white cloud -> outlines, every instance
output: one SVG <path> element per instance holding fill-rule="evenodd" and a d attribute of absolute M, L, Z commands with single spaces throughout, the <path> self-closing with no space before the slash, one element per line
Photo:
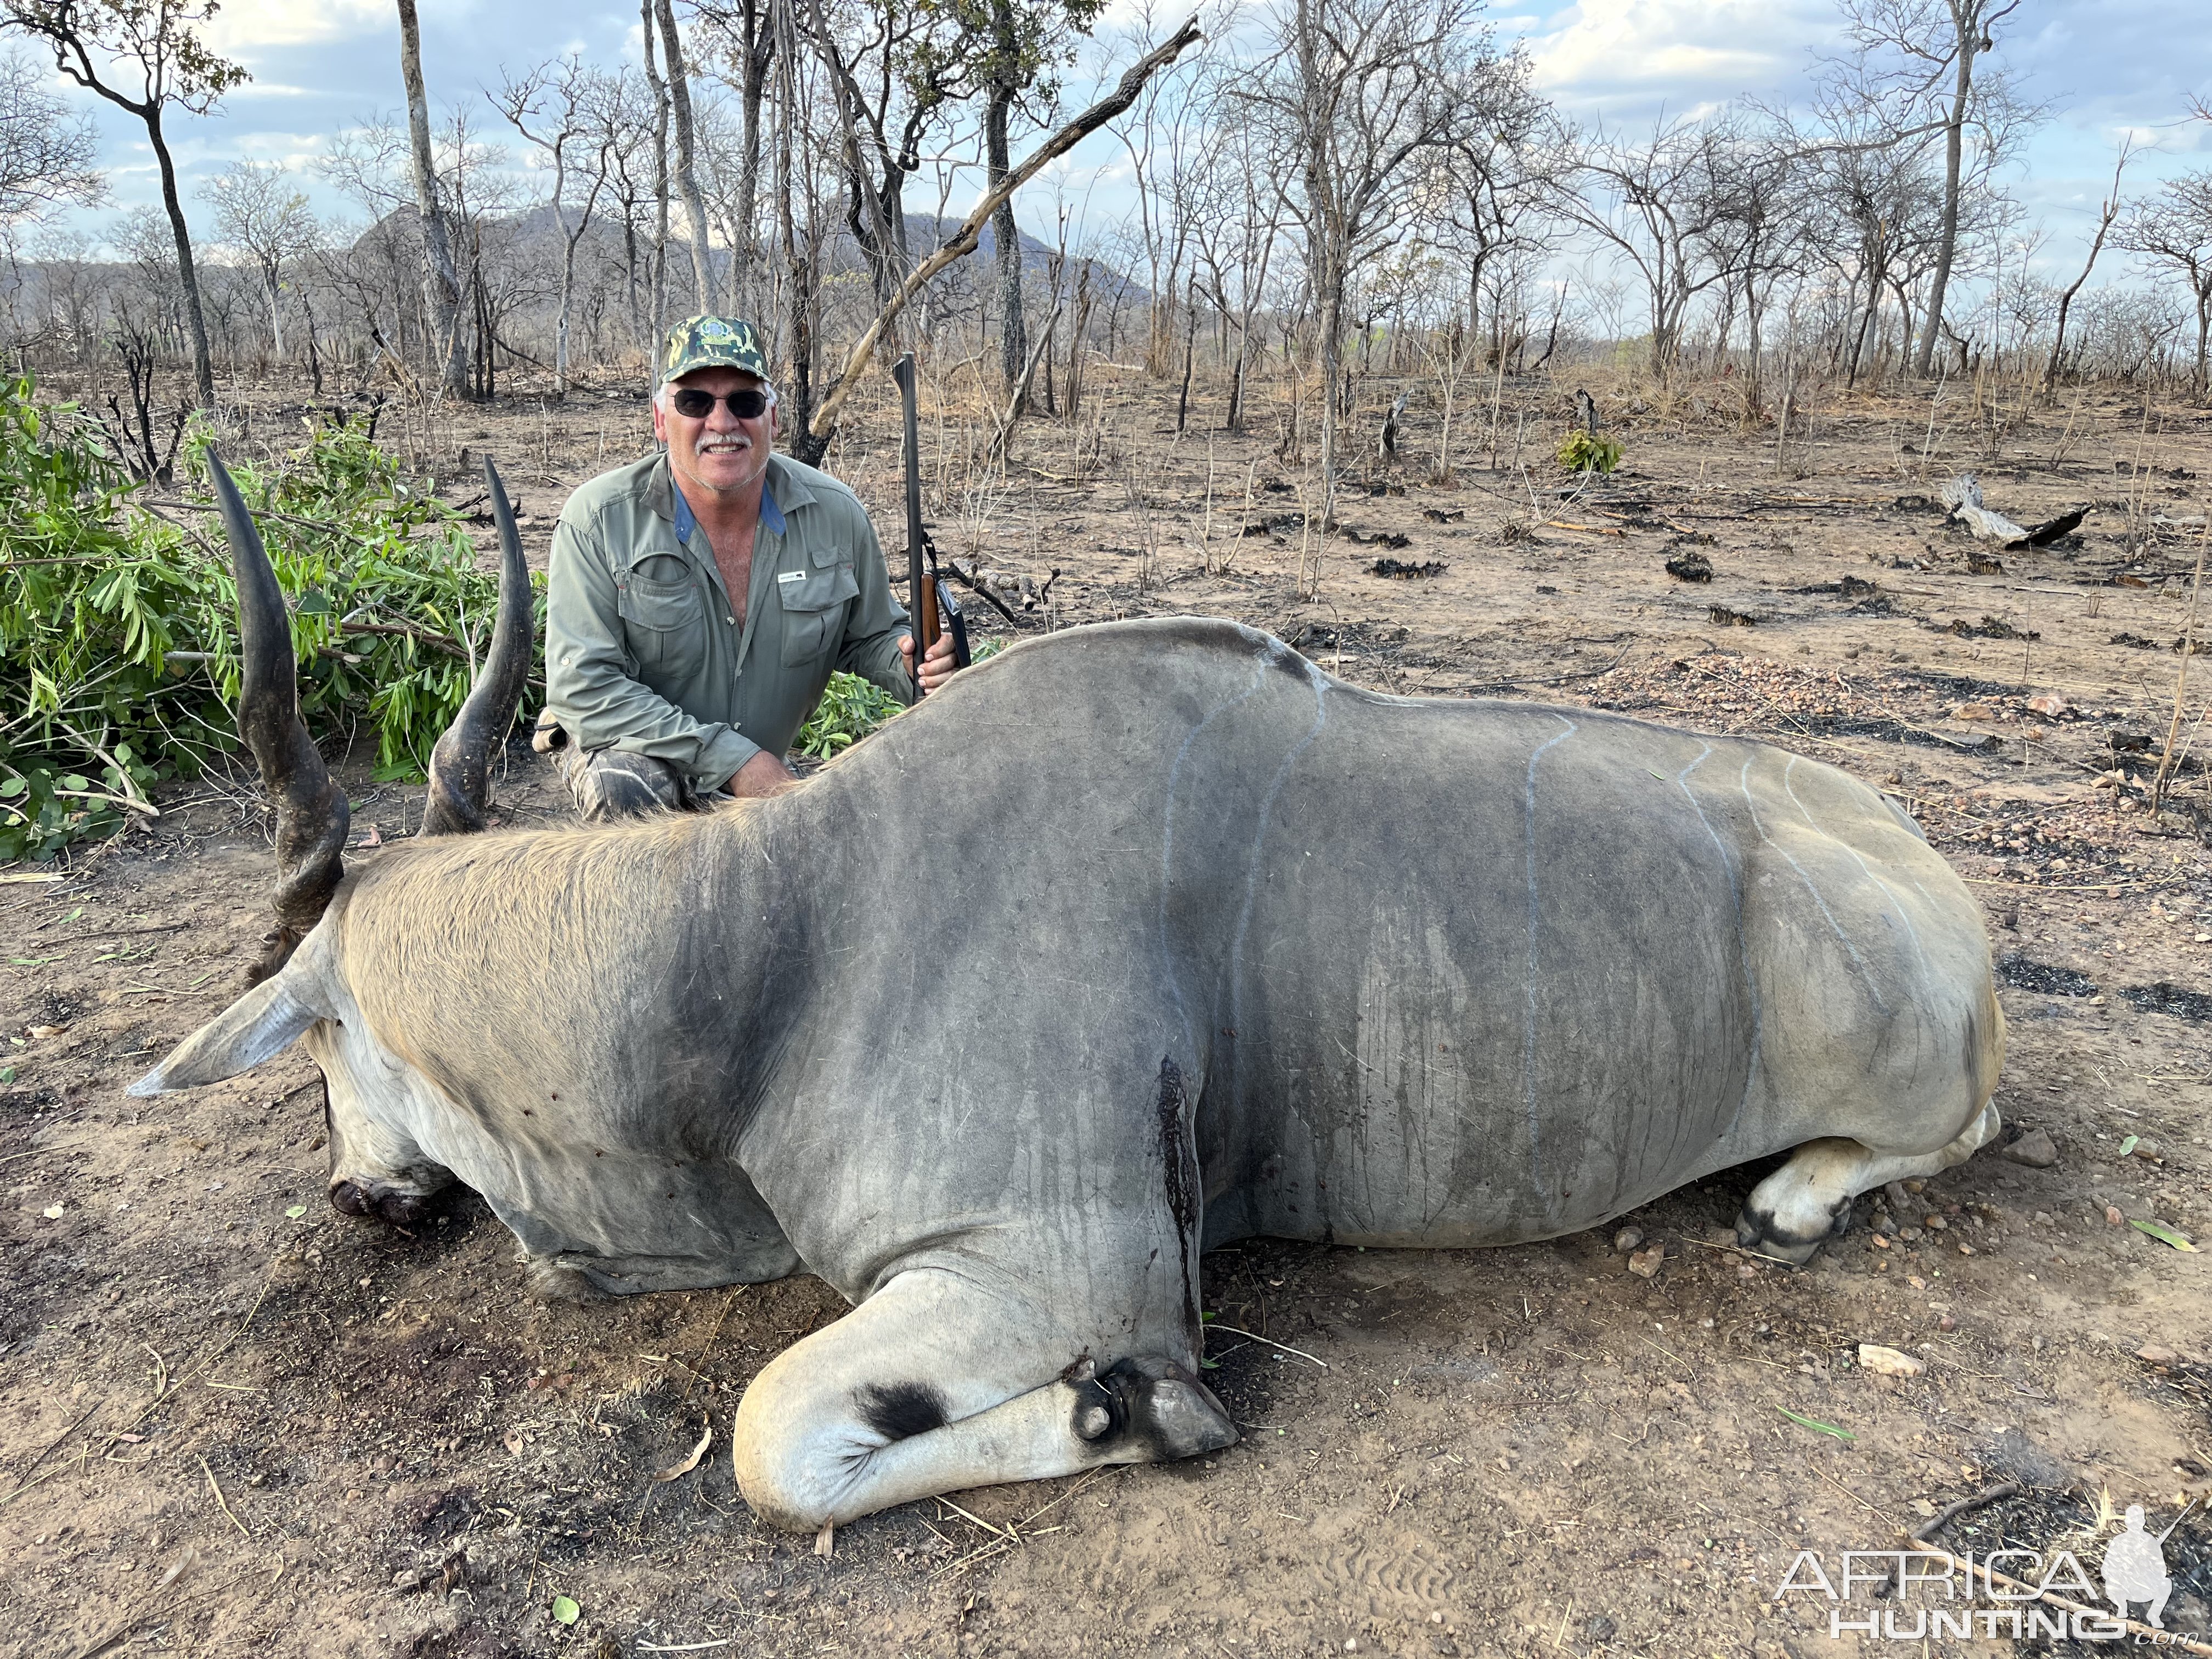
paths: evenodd
<path fill-rule="evenodd" d="M 392 8 L 380 0 L 228 0 L 204 34 L 210 46 L 228 56 L 250 58 L 263 49 L 329 43 L 395 27 Z"/>
<path fill-rule="evenodd" d="M 1538 86 L 1554 98 L 1571 105 L 1620 99 L 1664 103 L 1676 111 L 1742 94 L 1768 93 L 1799 81 L 1809 60 L 1809 48 L 1833 38 L 1835 11 L 1818 0 L 1583 0 L 1551 19 L 1554 27 L 1527 36 Z"/>

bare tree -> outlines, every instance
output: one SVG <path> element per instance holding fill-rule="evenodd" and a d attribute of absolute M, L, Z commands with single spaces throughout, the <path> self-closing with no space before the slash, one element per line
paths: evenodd
<path fill-rule="evenodd" d="M 1765 317 L 1774 289 L 1784 278 L 1802 275 L 1814 260 L 1810 187 L 1817 176 L 1814 164 L 1781 132 L 1752 125 L 1741 112 L 1716 123 L 1707 149 L 1704 186 L 1707 198 L 1702 240 L 1708 257 L 1719 273 L 1720 305 L 1713 337 L 1717 357 L 1726 357 L 1738 314 L 1746 324 L 1745 383 L 1748 411 L 1760 408 Z"/>
<path fill-rule="evenodd" d="M 611 92 L 605 80 L 584 69 L 579 58 L 572 57 L 562 64 L 540 65 L 519 77 L 508 76 L 491 100 L 526 141 L 543 153 L 553 175 L 548 199 L 562 240 L 554 364 L 556 393 L 565 394 L 568 386 L 577 244 L 590 224 L 609 174 L 609 155 L 617 143 L 613 118 L 605 112 L 608 103 L 619 103 L 619 89 Z"/>
<path fill-rule="evenodd" d="M 285 352 L 281 292 L 283 272 L 288 263 L 313 243 L 316 228 L 307 195 L 291 187 L 289 174 L 281 163 L 259 164 L 241 160 L 203 185 L 201 193 L 215 210 L 216 234 L 250 257 L 259 276 L 269 313 L 272 354 L 280 360 Z"/>
<path fill-rule="evenodd" d="M 1454 145 L 1447 171 L 1454 186 L 1439 237 L 1466 260 L 1467 331 L 1480 331 L 1480 295 L 1493 261 L 1547 246 L 1548 210 L 1560 179 L 1562 158 L 1545 117 L 1546 106 L 1529 85 L 1531 65 L 1518 51 L 1499 58 L 1492 82 L 1486 120 L 1467 124 Z M 1502 331 L 1492 326 L 1492 346 L 1502 349 Z"/>
<path fill-rule="evenodd" d="M 89 116 L 71 117 L 59 100 L 47 93 L 43 73 L 34 61 L 12 51 L 0 56 L 0 227 L 10 226 L 62 205 L 94 206 L 105 198 L 107 185 L 97 168 L 98 137 Z"/>
<path fill-rule="evenodd" d="M 2099 224 L 2080 275 L 2057 296 L 2051 351 L 2043 377 L 2043 389 L 2046 396 L 2052 392 L 2063 362 L 2070 308 L 2082 287 L 2087 283 L 2122 208 L 2120 181 L 2132 153 L 2134 143 L 2132 136 L 2123 138 L 2118 149 L 2111 194 L 2100 204 Z"/>
<path fill-rule="evenodd" d="M 685 209 L 699 313 L 711 314 L 717 309 L 709 222 L 699 180 L 693 107 L 683 43 L 675 19 L 672 0 L 653 0 L 666 66 L 666 85 L 672 109 L 676 142 L 675 181 Z"/>
<path fill-rule="evenodd" d="M 1149 82 L 1131 113 L 1115 126 L 1130 162 L 1137 233 L 1146 258 L 1151 307 L 1145 364 L 1156 378 L 1171 374 L 1176 352 L 1177 292 L 1188 290 L 1183 268 L 1215 181 L 1203 161 L 1209 145 L 1218 139 L 1205 108 L 1193 99 L 1190 78 L 1172 70 Z M 1135 39 L 1140 51 L 1158 38 L 1149 7 L 1140 3 L 1140 21 Z"/>
<path fill-rule="evenodd" d="M 1060 90 L 1054 70 L 1069 56 L 1073 38 L 1087 33 L 1104 6 L 1104 0 L 950 0 L 963 29 L 983 46 L 977 70 L 985 89 L 984 137 L 987 192 L 995 191 L 1012 176 L 1011 137 L 1015 114 L 1024 107 L 1039 121 L 1049 119 Z M 1002 386 L 1010 396 L 1018 386 L 1029 356 L 1023 306 L 1023 255 L 1010 191 L 1003 197 L 991 224 L 1001 313 L 1000 365 Z"/>
<path fill-rule="evenodd" d="M 1683 324 L 1695 297 L 1722 277 L 1706 240 L 1717 218 L 1721 202 L 1711 186 L 1717 135 L 1698 124 L 1678 118 L 1656 123 L 1648 138 L 1637 143 L 1599 131 L 1584 142 L 1569 177 L 1578 186 L 1559 198 L 1565 215 L 1616 251 L 1638 275 L 1645 292 L 1650 325 L 1649 367 L 1656 376 L 1670 374 L 1680 354 Z"/>
<path fill-rule="evenodd" d="M 0 27 L 12 27 L 46 43 L 62 75 L 142 121 L 158 165 L 163 204 L 173 232 L 198 398 L 204 407 L 215 402 L 213 374 L 190 234 L 177 188 L 175 167 L 164 131 L 164 112 L 172 106 L 203 116 L 213 110 L 227 90 L 250 79 L 245 69 L 209 51 L 193 31 L 216 15 L 216 0 L 0 0 Z M 136 83 L 135 92 L 112 77 L 119 75 Z"/>
<path fill-rule="evenodd" d="M 1249 70 L 1241 63 L 1222 62 L 1201 84 L 1201 123 L 1214 137 L 1185 182 L 1194 197 L 1183 212 L 1194 232 L 1198 283 L 1236 337 L 1233 356 L 1229 351 L 1230 386 L 1223 429 L 1241 434 L 1246 428 L 1248 379 L 1254 356 L 1255 331 L 1288 210 L 1289 175 L 1273 149 L 1268 125 L 1243 119 L 1240 89 Z M 1081 320 L 1089 310 L 1087 260 L 1081 273 L 1075 344 L 1081 347 Z M 1073 413 L 1075 372 L 1072 356 L 1070 407 Z"/>
<path fill-rule="evenodd" d="M 844 401 L 872 359 L 878 345 L 901 312 L 927 284 L 977 247 L 983 226 L 1012 193 L 1046 167 L 1132 106 L 1146 81 L 1201 38 L 1194 18 L 1124 71 L 1114 88 L 1073 118 L 1011 169 L 1005 179 L 989 189 L 949 238 L 906 276 L 890 302 L 882 307 L 848 354 L 843 369 L 793 441 L 794 452 L 808 461 L 822 453 L 833 434 Z"/>
<path fill-rule="evenodd" d="M 655 212 L 649 312 L 651 343 L 648 348 L 647 391 L 657 382 L 657 353 L 666 313 L 666 264 L 670 218 L 669 149 L 671 108 L 667 83 L 656 64 L 656 21 L 653 11 L 653 0 L 641 0 L 643 70 L 654 108 L 653 149 Z"/>
<path fill-rule="evenodd" d="M 1909 143 L 1937 132 L 1942 136 L 1945 158 L 1941 214 L 1922 328 L 1914 354 L 1913 371 L 1924 378 L 1934 371 L 1934 355 L 1960 236 L 1963 208 L 1971 183 L 1966 152 L 1970 128 L 2002 130 L 2039 119 L 2040 112 L 2015 100 L 2003 76 L 1977 69 L 1978 60 L 1996 51 L 1996 26 L 2016 10 L 2021 0 L 1843 0 L 1845 33 L 1854 47 L 1850 58 L 1832 64 L 1831 84 L 1885 114 L 1884 143 Z"/>
<path fill-rule="evenodd" d="M 740 129 L 729 216 L 737 234 L 732 247 L 732 306 L 746 312 L 755 308 L 753 295 L 759 279 L 759 245 L 757 236 L 758 189 L 763 155 L 762 117 L 765 105 L 776 35 L 767 17 L 768 0 L 694 0 L 696 15 L 719 33 L 719 70 L 739 97 Z"/>
<path fill-rule="evenodd" d="M 2138 253 L 2183 277 L 2190 289 L 2197 321 L 2197 340 L 2191 377 L 2192 395 L 2202 398 L 2208 391 L 2208 348 L 2212 348 L 2212 170 L 2200 170 L 2170 179 L 2156 197 L 2139 204 L 2129 215 L 2118 246 Z"/>
<path fill-rule="evenodd" d="M 432 357 L 438 364 L 441 388 L 447 395 L 465 397 L 469 390 L 468 369 L 460 327 L 461 285 L 453 254 L 451 228 L 440 191 L 434 161 L 421 56 L 416 0 L 396 0 L 401 33 L 401 64 L 407 107 L 415 199 L 421 222 L 424 256 L 423 278 L 424 302 L 431 319 Z"/>
<path fill-rule="evenodd" d="M 1497 70 L 1487 29 L 1477 23 L 1480 0 L 1278 0 L 1268 21 L 1275 53 L 1246 93 L 1248 111 L 1273 127 L 1295 182 L 1288 200 L 1304 234 L 1306 272 L 1318 317 L 1323 391 L 1320 529 L 1325 534 L 1334 505 L 1346 299 L 1357 272 L 1397 241 L 1408 228 L 1410 196 L 1484 107 L 1482 94 Z M 1309 572 L 1302 583 L 1310 590 L 1318 572 Z"/>

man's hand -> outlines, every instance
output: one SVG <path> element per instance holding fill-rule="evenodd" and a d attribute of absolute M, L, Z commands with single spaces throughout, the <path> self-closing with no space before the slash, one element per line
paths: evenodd
<path fill-rule="evenodd" d="M 726 787 L 733 797 L 741 798 L 772 796 L 795 787 L 799 781 L 777 757 L 764 750 L 757 752 L 729 779 Z"/>
<path fill-rule="evenodd" d="M 921 683 L 924 692 L 934 691 L 945 684 L 956 671 L 954 666 L 955 647 L 952 635 L 948 631 L 939 635 L 923 659 Z M 911 635 L 902 635 L 899 644 L 905 668 L 909 678 L 913 678 L 914 644 Z"/>

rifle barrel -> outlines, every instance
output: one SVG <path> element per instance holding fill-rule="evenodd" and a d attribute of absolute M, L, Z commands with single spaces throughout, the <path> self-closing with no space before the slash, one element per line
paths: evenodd
<path fill-rule="evenodd" d="M 908 611 L 915 649 L 915 672 L 916 696 L 922 695 L 920 677 L 921 661 L 937 633 L 933 585 L 926 568 L 927 537 L 921 514 L 915 372 L 913 353 L 906 352 L 896 362 L 892 373 L 902 396 L 904 481 L 908 542 Z"/>

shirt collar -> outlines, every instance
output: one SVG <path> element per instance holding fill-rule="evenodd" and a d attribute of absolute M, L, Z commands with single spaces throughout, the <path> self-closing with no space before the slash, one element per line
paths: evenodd
<path fill-rule="evenodd" d="M 676 533 L 679 543 L 687 546 L 696 526 L 696 519 L 680 488 L 677 487 L 664 460 L 654 486 L 666 489 Z M 763 477 L 759 522 L 770 532 L 781 537 L 787 531 L 787 523 L 767 477 Z"/>

